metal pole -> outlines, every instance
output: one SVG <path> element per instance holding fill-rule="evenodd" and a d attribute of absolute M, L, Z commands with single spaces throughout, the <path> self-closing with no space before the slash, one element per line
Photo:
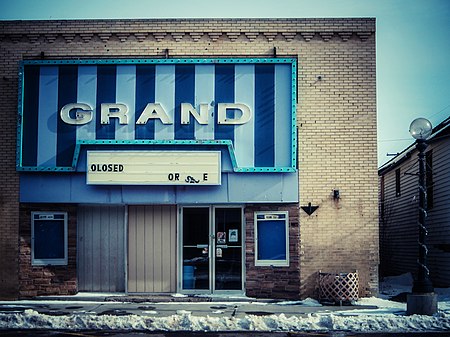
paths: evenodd
<path fill-rule="evenodd" d="M 419 152 L 418 156 L 419 170 L 419 218 L 418 222 L 419 230 L 419 236 L 418 240 L 419 246 L 419 254 L 418 263 L 419 267 L 417 280 L 414 282 L 412 292 L 415 293 L 432 293 L 434 290 L 432 283 L 429 277 L 429 270 L 427 266 L 427 258 L 428 250 L 426 244 L 426 237 L 428 233 L 426 226 L 427 208 L 427 189 L 425 177 L 425 151 L 428 146 L 424 140 L 417 139 L 416 147 Z"/>

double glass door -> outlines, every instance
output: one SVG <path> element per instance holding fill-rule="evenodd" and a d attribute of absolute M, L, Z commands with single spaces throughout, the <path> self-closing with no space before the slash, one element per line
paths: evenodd
<path fill-rule="evenodd" d="M 243 216 L 241 207 L 181 207 L 181 228 L 180 232 L 182 249 L 181 256 L 181 287 L 184 292 L 206 293 L 229 292 L 243 292 L 243 230 L 242 222 Z"/>

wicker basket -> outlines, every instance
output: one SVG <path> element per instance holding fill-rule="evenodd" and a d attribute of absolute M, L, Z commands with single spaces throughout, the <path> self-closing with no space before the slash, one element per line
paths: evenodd
<path fill-rule="evenodd" d="M 322 303 L 338 305 L 348 304 L 359 299 L 359 277 L 357 271 L 348 273 L 324 273 L 319 270 L 319 301 Z"/>

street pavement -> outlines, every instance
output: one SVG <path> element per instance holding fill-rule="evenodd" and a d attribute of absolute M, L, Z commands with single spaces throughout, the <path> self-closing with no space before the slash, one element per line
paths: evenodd
<path fill-rule="evenodd" d="M 20 313 L 26 310 L 31 309 L 42 314 L 57 316 L 84 313 L 99 315 L 108 315 L 123 316 L 128 315 L 155 316 L 164 317 L 188 312 L 194 316 L 224 316 L 240 318 L 250 315 L 262 316 L 267 315 L 278 315 L 283 313 L 287 315 L 306 315 L 311 313 L 354 310 L 356 306 L 317 306 L 305 305 L 300 302 L 283 302 L 271 300 L 235 299 L 221 298 L 217 299 L 205 298 L 176 298 L 168 297 L 144 298 L 135 297 L 85 298 L 78 299 L 72 298 L 68 299 L 63 297 L 53 298 L 42 298 L 38 301 L 0 302 L 0 313 L 11 312 Z M 376 309 L 376 306 L 357 306 L 356 309 Z"/>

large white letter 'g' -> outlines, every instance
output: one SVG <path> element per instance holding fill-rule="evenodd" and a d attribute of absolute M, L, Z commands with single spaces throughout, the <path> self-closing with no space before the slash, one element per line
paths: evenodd
<path fill-rule="evenodd" d="M 80 103 L 70 103 L 62 107 L 60 111 L 60 116 L 63 121 L 68 124 L 75 125 L 81 125 L 89 123 L 93 119 L 92 112 L 93 114 L 92 108 L 88 104 Z M 74 118 L 71 117 L 72 110 L 76 110 Z"/>

